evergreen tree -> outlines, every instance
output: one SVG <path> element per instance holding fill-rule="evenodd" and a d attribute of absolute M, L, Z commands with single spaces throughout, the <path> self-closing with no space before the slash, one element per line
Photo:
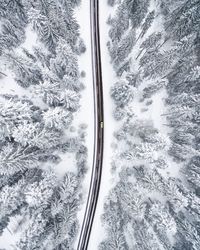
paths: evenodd
<path fill-rule="evenodd" d="M 155 11 L 150 11 L 152 12 L 149 12 L 144 22 L 141 27 L 142 30 L 137 39 L 138 40 L 144 36 L 147 31 L 150 27 L 153 21 L 154 21 L 155 15 Z"/>
<path fill-rule="evenodd" d="M 30 86 L 31 85 L 35 85 L 39 83 L 42 79 L 42 75 L 40 69 L 34 63 L 29 60 L 20 56 L 15 53 L 16 54 L 11 53 L 7 53 L 3 55 L 5 59 L 8 64 L 10 69 L 14 70 L 15 74 L 15 79 L 20 86 L 25 87 L 25 88 Z"/>
<path fill-rule="evenodd" d="M 114 100 L 115 102 L 118 106 L 122 105 L 123 106 L 129 103 L 129 102 L 133 100 L 133 95 L 131 87 L 125 82 L 120 82 L 116 84 L 115 85 L 111 90 L 111 96 Z"/>

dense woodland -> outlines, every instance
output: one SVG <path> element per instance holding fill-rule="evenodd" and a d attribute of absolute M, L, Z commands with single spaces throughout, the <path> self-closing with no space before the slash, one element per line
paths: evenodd
<path fill-rule="evenodd" d="M 118 78 L 117 82 L 112 85 L 110 93 L 115 104 L 114 117 L 120 125 L 120 129 L 115 132 L 113 146 L 115 148 L 112 165 L 113 174 L 118 181 L 107 197 L 104 206 L 104 213 L 101 218 L 107 235 L 98 248 L 104 250 L 128 249 L 149 250 L 171 249 L 176 250 L 200 250 L 200 215 L 199 211 L 200 205 L 200 140 L 199 136 L 200 128 L 200 83 L 200 0 L 108 0 L 108 4 L 112 13 L 107 22 L 110 27 L 109 32 L 109 40 L 107 44 L 111 62 Z M 152 117 L 158 117 L 160 124 L 160 128 Z M 155 104 L 159 98 L 161 105 Z"/>
<path fill-rule="evenodd" d="M 81 92 L 84 88 L 81 78 L 81 73 L 78 68 L 78 56 L 86 51 L 84 43 L 79 34 L 79 26 L 73 16 L 74 8 L 80 4 L 80 0 L 1 0 L 0 7 L 0 52 L 1 68 L 0 77 L 9 88 L 11 78 L 24 94 L 20 95 L 16 93 L 0 94 L 0 234 L 3 238 L 4 232 L 10 228 L 10 223 L 18 217 L 18 224 L 13 234 L 18 234 L 18 239 L 12 249 L 31 250 L 36 249 L 51 250 L 72 249 L 79 227 L 77 216 L 82 200 L 82 180 L 87 167 L 87 149 L 85 145 L 86 126 L 82 123 L 78 128 L 73 126 L 73 116 L 79 110 L 80 104 Z M 69 171 L 70 166 L 65 162 L 66 171 L 63 176 L 56 175 L 56 169 L 64 154 L 72 154 L 76 162 L 75 171 Z M 31 51 L 22 46 L 28 38 L 31 43 L 32 36 L 27 35 L 28 28 L 35 37 L 38 38 Z"/>
<path fill-rule="evenodd" d="M 118 81 L 111 86 L 110 95 L 115 106 L 113 116 L 120 128 L 114 132 L 112 172 L 116 183 L 105 200 L 102 222 L 106 235 L 99 246 L 99 250 L 151 250 L 200 250 L 200 244 L 200 132 L 200 84 L 200 0 L 106 0 L 112 13 L 107 20 L 109 27 L 109 40 L 107 44 L 110 60 Z M 80 108 L 81 95 L 84 88 L 83 80 L 84 72 L 80 72 L 78 65 L 78 57 L 87 50 L 79 32 L 79 26 L 74 17 L 74 9 L 80 4 L 80 0 L 0 0 L 0 88 L 3 81 L 8 87 L 14 83 L 17 90 L 12 92 L 0 91 L 0 237 L 4 237 L 4 233 L 9 230 L 13 222 L 17 220 L 17 225 L 11 232 L 16 239 L 13 249 L 20 250 L 72 250 L 80 227 L 77 216 L 82 203 L 82 184 L 87 167 L 87 149 L 85 145 L 86 125 L 81 123 L 78 128 L 73 125 L 74 118 Z M 66 170 L 63 175 L 58 175 L 58 169 L 63 160 L 63 155 L 72 155 L 76 162 L 74 167 L 66 162 Z M 34 36 L 37 40 L 31 49 L 26 48 L 27 39 L 30 43 Z"/>

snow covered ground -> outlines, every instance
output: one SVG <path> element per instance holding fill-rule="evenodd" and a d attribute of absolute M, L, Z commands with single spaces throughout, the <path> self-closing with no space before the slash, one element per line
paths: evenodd
<path fill-rule="evenodd" d="M 86 52 L 79 57 L 79 67 L 80 71 L 84 70 L 86 73 L 86 77 L 82 79 L 86 88 L 82 93 L 81 108 L 80 112 L 75 115 L 74 120 L 74 124 L 75 126 L 81 123 L 85 123 L 88 125 L 87 130 L 86 144 L 85 144 L 88 149 L 88 171 L 85 178 L 83 182 L 83 189 L 84 187 L 83 195 L 84 195 L 83 199 L 84 203 L 79 212 L 78 216 L 80 227 L 82 224 L 85 211 L 87 198 L 89 189 L 93 159 L 94 139 L 94 110 L 93 85 L 92 71 L 91 52 L 90 29 L 90 0 L 84 0 L 78 8 L 76 9 L 75 16 L 80 27 L 80 32 L 83 39 L 86 45 Z M 75 245 L 78 243 L 77 241 Z M 78 237 L 77 240 L 78 242 Z"/>
<path fill-rule="evenodd" d="M 112 113 L 114 106 L 109 94 L 111 85 L 115 82 L 116 78 L 115 73 L 110 62 L 110 58 L 108 53 L 106 44 L 108 40 L 108 30 L 109 28 L 106 22 L 108 16 L 111 8 L 107 5 L 106 1 L 102 1 L 100 5 L 100 30 L 101 48 L 103 81 L 104 113 L 104 148 L 103 167 L 99 198 L 98 199 L 97 207 L 94 220 L 89 243 L 88 250 L 97 250 L 100 243 L 104 236 L 104 230 L 101 223 L 101 215 L 103 212 L 104 201 L 106 196 L 107 196 L 109 191 L 113 185 L 111 171 L 111 163 L 112 151 L 111 144 L 113 140 L 113 132 L 117 129 L 117 125 L 112 116 Z"/>
<path fill-rule="evenodd" d="M 20 232 L 16 233 L 14 233 L 15 229 L 16 228 L 18 224 L 18 220 L 20 216 L 13 217 L 12 219 L 5 230 L 0 238 L 0 249 L 13 250 L 16 244 L 16 243 L 20 236 Z"/>

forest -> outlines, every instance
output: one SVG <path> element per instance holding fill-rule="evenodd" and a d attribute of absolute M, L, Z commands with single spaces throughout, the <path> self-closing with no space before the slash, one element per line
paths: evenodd
<path fill-rule="evenodd" d="M 109 93 L 113 108 L 113 117 L 115 121 L 110 169 L 114 184 L 104 200 L 101 218 L 104 233 L 98 250 L 200 250 L 200 94 L 200 0 L 105 0 L 111 15 L 103 20 L 109 28 L 106 47 L 116 80 L 111 81 Z M 1 0 L 0 7 L 0 169 L 0 237 L 5 239 L 5 234 L 9 232 L 14 240 L 13 250 L 74 250 L 80 232 L 81 224 L 78 214 L 82 208 L 86 195 L 83 183 L 88 169 L 88 148 L 86 143 L 88 132 L 87 124 L 75 122 L 81 109 L 83 92 L 87 87 L 86 72 L 79 68 L 79 59 L 86 51 L 86 46 L 81 33 L 79 24 L 74 14 L 81 4 L 81 0 Z M 0 250 L 7 250 L 5 246 L 0 246 Z"/>
<path fill-rule="evenodd" d="M 104 207 L 104 212 L 101 218 L 103 226 L 106 232 L 106 236 L 99 246 L 99 250 L 131 249 L 140 250 L 158 250 L 163 249 L 170 250 L 200 250 L 200 156 L 199 152 L 200 146 L 199 134 L 200 130 L 200 90 L 199 86 L 200 76 L 200 0 L 106 0 L 111 13 L 107 21 L 109 28 L 109 40 L 107 44 L 111 62 L 118 80 L 112 83 L 110 94 L 115 106 L 113 115 L 120 128 L 114 132 L 112 170 L 116 183 L 105 200 Z"/>
<path fill-rule="evenodd" d="M 1 91 L 0 96 L 0 237 L 4 235 L 5 231 L 9 229 L 13 221 L 17 219 L 18 223 L 13 233 L 17 235 L 17 241 L 13 249 L 29 250 L 33 249 L 72 250 L 80 226 L 76 215 L 82 204 L 82 183 L 87 167 L 87 149 L 85 145 L 86 125 L 81 123 L 78 128 L 73 126 L 73 120 L 80 107 L 81 92 L 85 88 L 82 77 L 85 73 L 79 71 L 78 64 L 78 57 L 85 52 L 86 48 L 79 31 L 79 26 L 74 17 L 74 9 L 80 4 L 80 0 L 1 0 L 0 7 L 0 58 L 1 62 L 0 71 L 0 81 L 3 80 L 7 89 L 12 83 L 18 91 L 9 92 Z M 64 173 L 60 175 L 56 174 L 65 154 L 71 155 L 75 160 L 75 167 L 70 167 L 68 162 L 64 162 L 65 166 Z M 34 37 L 38 38 L 31 48 L 26 48 L 25 44 L 31 44 Z"/>

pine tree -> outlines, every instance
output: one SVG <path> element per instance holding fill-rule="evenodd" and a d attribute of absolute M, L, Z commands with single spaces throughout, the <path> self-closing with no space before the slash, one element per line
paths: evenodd
<path fill-rule="evenodd" d="M 149 5 L 150 1 L 148 0 L 144 2 L 145 1 L 139 0 L 124 0 L 124 2 L 122 4 L 124 3 L 126 5 L 123 7 L 127 8 L 132 25 L 133 28 L 137 28 L 142 22 L 147 12 Z"/>
<path fill-rule="evenodd" d="M 146 205 L 142 198 L 141 194 L 139 194 L 137 188 L 134 187 L 132 183 L 126 183 L 120 187 L 120 191 L 124 194 L 120 197 L 121 199 L 121 204 L 125 213 L 127 213 L 127 216 L 133 218 L 131 219 L 139 220 L 143 219 L 145 213 L 146 207 Z"/>
<path fill-rule="evenodd" d="M 59 143 L 61 136 L 61 132 L 58 131 L 53 129 L 46 128 L 40 124 L 39 123 L 31 124 L 25 123 L 21 125 L 20 125 L 14 130 L 12 135 L 15 141 L 19 143 L 24 147 L 28 146 L 40 148 L 38 149 L 47 149 L 59 144 Z"/>
<path fill-rule="evenodd" d="M 18 145 L 14 145 L 10 143 L 3 146 L 0 151 L 1 160 L 0 161 L 1 165 L 0 170 L 0 174 L 7 175 L 9 176 L 14 174 L 22 170 L 22 171 L 28 168 L 31 168 L 38 167 L 39 163 L 38 158 L 40 154 L 38 151 L 33 151 L 30 149 L 22 147 Z"/>
<path fill-rule="evenodd" d="M 155 12 L 154 10 L 150 12 L 149 12 L 144 22 L 141 27 L 142 30 L 137 39 L 137 41 L 144 36 L 147 31 L 150 27 L 153 21 L 154 21 L 155 16 Z"/>
<path fill-rule="evenodd" d="M 158 32 L 156 32 L 158 33 L 154 32 L 145 39 L 140 46 L 141 49 L 139 53 L 136 58 L 137 59 L 138 59 L 140 55 L 141 55 L 144 50 L 146 50 L 144 55 L 150 50 L 152 49 L 153 50 L 159 41 L 160 41 L 162 37 L 162 33 Z"/>
<path fill-rule="evenodd" d="M 160 248 L 157 242 L 156 243 L 156 238 L 149 230 L 149 228 L 146 222 L 145 224 L 145 221 L 134 221 L 132 224 L 132 226 L 134 230 L 134 235 L 136 243 L 134 246 L 134 249 L 139 250 L 148 250 L 150 249 L 159 250 Z"/>
<path fill-rule="evenodd" d="M 31 85 L 35 85 L 39 83 L 42 79 L 41 71 L 40 71 L 39 67 L 30 60 L 29 59 L 16 54 L 10 53 L 7 53 L 3 54 L 4 58 L 8 64 L 10 69 L 14 70 L 15 74 L 15 79 L 19 85 L 26 88 L 30 86 Z"/>
<path fill-rule="evenodd" d="M 3 99 L 0 103 L 0 112 L 1 122 L 0 120 L 1 128 L 1 140 L 3 140 L 4 141 L 6 137 L 11 137 L 13 129 L 21 124 L 25 121 L 29 121 L 33 118 L 34 113 L 32 109 L 33 106 L 29 103 L 25 101 L 20 100 L 13 97 L 12 97 L 8 99 Z"/>
<path fill-rule="evenodd" d="M 78 76 L 78 66 L 76 57 L 74 56 L 71 48 L 69 44 L 66 44 L 66 41 L 62 39 L 61 41 L 60 39 L 56 50 L 56 57 L 51 59 L 50 62 L 50 66 L 52 70 L 52 72 L 56 74 L 60 79 L 63 79 L 64 75 L 66 75 L 70 76 L 74 78 L 74 80 L 77 80 Z"/>
<path fill-rule="evenodd" d="M 61 94 L 61 103 L 63 106 L 63 107 L 72 112 L 74 112 L 78 110 L 79 109 L 79 105 L 80 95 L 74 91 L 70 90 L 64 90 L 66 91 Z"/>
<path fill-rule="evenodd" d="M 121 64 L 130 53 L 131 52 L 135 42 L 135 34 L 133 30 L 132 30 L 125 36 L 124 36 L 118 44 L 114 45 L 112 49 L 114 52 L 115 53 L 111 54 L 111 57 L 113 61 L 114 67 L 120 66 L 118 65 Z"/>
<path fill-rule="evenodd" d="M 125 82 L 117 82 L 113 88 L 112 86 L 111 92 L 111 96 L 114 100 L 117 105 L 120 106 L 124 106 L 126 105 L 133 100 L 133 92 L 130 86 Z"/>
<path fill-rule="evenodd" d="M 51 197 L 53 193 L 53 187 L 56 186 L 56 182 L 58 181 L 55 175 L 55 173 L 48 171 L 50 172 L 45 172 L 42 177 L 44 178 L 38 182 L 35 182 L 31 184 L 27 185 L 27 186 L 24 191 L 25 197 L 25 199 L 30 208 L 34 207 L 32 208 L 36 209 L 41 207 L 45 207 L 48 204 Z"/>
<path fill-rule="evenodd" d="M 9 186 L 7 185 L 1 190 L 0 195 L 0 209 L 1 207 L 0 217 L 1 219 L 6 217 L 7 216 L 11 215 L 14 211 L 19 210 L 24 203 L 23 185 L 23 181 L 20 181 L 20 182 L 12 186 Z"/>
<path fill-rule="evenodd" d="M 70 112 L 66 111 L 63 108 L 57 107 L 53 108 L 52 108 L 47 111 L 43 113 L 43 117 L 45 125 L 48 128 L 52 128 L 60 130 L 67 128 L 68 128 L 72 121 L 72 115 Z"/>

